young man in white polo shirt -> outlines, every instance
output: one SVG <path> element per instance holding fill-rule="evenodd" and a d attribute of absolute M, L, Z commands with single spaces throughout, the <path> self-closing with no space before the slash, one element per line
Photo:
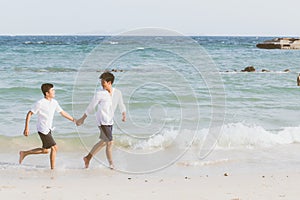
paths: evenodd
<path fill-rule="evenodd" d="M 26 151 L 20 151 L 20 155 L 19 162 L 21 164 L 24 158 L 29 155 L 34 154 L 46 154 L 50 151 L 50 161 L 51 169 L 54 169 L 55 165 L 55 161 L 57 149 L 58 149 L 56 144 L 51 134 L 53 119 L 55 111 L 59 113 L 64 117 L 69 120 L 75 123 L 77 121 L 72 117 L 60 107 L 59 103 L 54 99 L 55 95 L 55 89 L 53 88 L 53 84 L 45 83 L 41 85 L 41 89 L 45 97 L 36 102 L 32 109 L 27 113 L 24 132 L 24 136 L 29 136 L 29 124 L 32 114 L 38 114 L 37 125 L 37 130 L 43 144 L 42 148 L 37 148 Z"/>
<path fill-rule="evenodd" d="M 113 143 L 112 130 L 114 113 L 118 105 L 122 115 L 122 121 L 126 122 L 126 110 L 125 106 L 123 102 L 122 93 L 117 89 L 112 87 L 114 80 L 114 75 L 109 72 L 105 72 L 100 76 L 102 88 L 97 91 L 92 100 L 88 106 L 84 114 L 81 118 L 77 120 L 76 124 L 79 126 L 83 124 L 88 115 L 93 114 L 97 106 L 96 117 L 97 122 L 100 130 L 100 142 L 96 143 L 89 153 L 83 158 L 86 169 L 89 167 L 89 163 L 92 157 L 98 152 L 106 145 L 106 155 L 109 163 L 109 167 L 112 169 L 114 168 L 113 164 L 112 155 L 112 145 Z"/>

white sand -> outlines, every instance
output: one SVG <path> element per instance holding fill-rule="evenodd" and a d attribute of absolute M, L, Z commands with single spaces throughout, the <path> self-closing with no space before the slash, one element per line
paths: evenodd
<path fill-rule="evenodd" d="M 172 200 L 193 199 L 202 200 L 206 199 L 221 200 L 250 200 L 263 199 L 270 200 L 283 199 L 294 200 L 299 199 L 300 193 L 299 187 L 300 177 L 300 173 L 294 172 L 282 173 L 254 174 L 229 174 L 225 176 L 222 174 L 188 177 L 178 175 L 174 176 L 158 174 L 157 173 L 140 175 L 123 174 L 118 172 L 107 169 L 78 169 L 63 171 L 40 170 L 18 169 L 0 169 L 1 180 L 0 185 L 0 199 L 32 199 L 69 199 L 146 199 L 168 199 Z"/>
<path fill-rule="evenodd" d="M 57 167 L 54 171 L 49 169 L 48 155 L 34 156 L 26 158 L 22 165 L 17 164 L 17 153 L 0 153 L 0 196 L 0 200 L 28 200 L 56 200 L 60 199 L 73 200 L 93 200 L 97 199 L 112 200 L 158 199 L 167 200 L 181 200 L 185 199 L 208 200 L 298 200 L 300 196 L 299 185 L 300 181 L 299 156 L 299 145 L 289 145 L 289 147 L 259 150 L 240 150 L 214 151 L 210 156 L 203 160 L 194 159 L 188 154 L 171 166 L 157 172 L 139 175 L 127 174 L 106 168 L 94 159 L 89 169 L 83 169 L 82 153 L 60 152 L 57 158 Z"/>

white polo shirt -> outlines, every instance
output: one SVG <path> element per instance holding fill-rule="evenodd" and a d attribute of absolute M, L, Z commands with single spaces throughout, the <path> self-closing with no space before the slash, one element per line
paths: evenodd
<path fill-rule="evenodd" d="M 124 105 L 121 91 L 115 88 L 112 88 L 112 97 L 109 93 L 109 92 L 103 89 L 99 89 L 94 96 L 92 100 L 88 106 L 85 112 L 86 116 L 94 113 L 96 108 L 96 118 L 98 125 L 98 126 L 105 125 L 113 125 L 114 110 L 115 111 L 118 105 L 121 113 L 126 111 L 125 105 Z"/>
<path fill-rule="evenodd" d="M 49 131 L 53 129 L 52 127 L 53 119 L 55 111 L 59 113 L 63 111 L 63 110 L 55 99 L 50 100 L 50 101 L 45 98 L 43 98 L 36 102 L 31 110 L 33 113 L 38 115 L 37 124 L 37 131 L 42 133 L 46 135 L 50 132 Z"/>

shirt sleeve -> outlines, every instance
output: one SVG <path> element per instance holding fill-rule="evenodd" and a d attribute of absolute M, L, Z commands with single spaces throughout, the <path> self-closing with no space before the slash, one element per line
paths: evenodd
<path fill-rule="evenodd" d="M 85 112 L 86 115 L 89 115 L 94 113 L 95 111 L 95 109 L 99 102 L 99 95 L 100 94 L 96 93 L 88 106 Z"/>
<path fill-rule="evenodd" d="M 119 109 L 121 113 L 126 112 L 126 108 L 124 104 L 122 95 L 121 91 L 119 91 L 118 96 L 118 103 Z"/>
<path fill-rule="evenodd" d="M 119 105 L 120 111 L 121 113 L 126 112 L 126 108 L 124 102 L 123 101 L 123 97 L 121 91 L 120 93 Z"/>
<path fill-rule="evenodd" d="M 33 106 L 30 111 L 35 114 L 37 114 L 37 113 L 40 109 L 40 102 L 38 102 L 40 101 L 36 102 Z"/>
<path fill-rule="evenodd" d="M 63 111 L 63 110 L 57 101 L 56 112 L 58 112 L 59 113 Z"/>

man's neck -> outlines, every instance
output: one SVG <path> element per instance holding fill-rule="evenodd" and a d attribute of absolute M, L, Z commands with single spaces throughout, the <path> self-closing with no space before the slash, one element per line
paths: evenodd
<path fill-rule="evenodd" d="M 47 97 L 45 96 L 44 98 L 49 101 L 50 101 L 54 98 L 48 97 Z"/>
<path fill-rule="evenodd" d="M 106 89 L 111 95 L 113 90 L 113 89 L 114 88 L 110 87 Z"/>

